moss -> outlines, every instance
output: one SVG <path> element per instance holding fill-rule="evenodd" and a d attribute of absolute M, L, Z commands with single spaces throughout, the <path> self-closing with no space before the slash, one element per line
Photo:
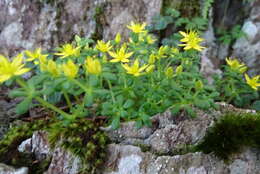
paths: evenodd
<path fill-rule="evenodd" d="M 104 163 L 106 155 L 106 148 L 109 141 L 108 136 L 102 131 L 98 129 L 103 123 L 103 121 L 91 120 L 84 118 L 79 118 L 72 123 L 68 125 L 62 125 L 61 123 L 53 124 L 52 127 L 48 130 L 49 134 L 49 141 L 52 147 L 55 147 L 56 143 L 61 139 L 61 145 L 64 149 L 68 150 L 77 156 L 80 157 L 83 163 L 82 173 L 87 172 L 92 172 L 97 170 L 102 167 L 103 162 Z"/>
<path fill-rule="evenodd" d="M 29 169 L 29 174 L 41 174 L 45 172 L 48 168 L 51 161 L 51 158 L 49 157 L 41 161 L 36 160 L 33 154 L 29 154 L 19 153 L 16 158 L 12 159 L 12 161 L 11 165 L 17 167 L 22 167 L 27 166 Z"/>
<path fill-rule="evenodd" d="M 227 160 L 231 157 L 231 155 L 239 152 L 245 147 L 253 147 L 260 148 L 260 114 L 244 113 L 227 113 L 210 128 L 202 141 L 197 145 L 196 149 L 205 153 L 209 153 L 213 152 L 217 156 L 222 159 Z"/>
<path fill-rule="evenodd" d="M 20 145 L 21 142 L 31 137 L 34 131 L 42 129 L 47 124 L 45 123 L 49 121 L 47 120 L 39 120 L 41 121 L 37 121 L 28 123 L 24 123 L 23 125 L 9 129 L 9 131 L 8 131 L 0 142 L 0 160 L 1 162 L 10 163 L 18 155 L 17 146 Z"/>

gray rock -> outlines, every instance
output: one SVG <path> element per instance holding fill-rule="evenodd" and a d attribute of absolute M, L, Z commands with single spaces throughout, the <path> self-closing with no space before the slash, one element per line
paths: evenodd
<path fill-rule="evenodd" d="M 0 163 L 0 174 L 28 174 L 28 169 L 27 167 L 23 167 L 18 169 L 16 169 L 7 165 Z"/>
<path fill-rule="evenodd" d="M 108 1 L 108 2 L 104 9 L 104 23 L 107 25 L 103 25 L 103 37 L 105 40 L 112 39 L 115 37 L 118 32 L 125 38 L 128 36 L 129 31 L 126 27 L 131 21 L 151 23 L 152 18 L 155 14 L 156 15 L 160 14 L 162 4 L 162 0 L 115 0 L 111 1 Z"/>
<path fill-rule="evenodd" d="M 195 144 L 203 138 L 208 127 L 212 125 L 221 115 L 221 113 L 228 111 L 243 112 L 256 112 L 252 110 L 244 110 L 238 109 L 228 104 L 222 103 L 218 103 L 220 107 L 220 111 L 207 112 L 196 110 L 198 116 L 192 119 L 184 115 L 179 116 L 183 118 L 172 117 L 169 111 L 152 117 L 153 123 L 153 127 L 149 128 L 136 129 L 133 122 L 123 123 L 121 127 L 117 130 L 112 130 L 108 129 L 109 137 L 119 144 L 109 144 L 107 151 L 107 159 L 103 169 L 100 173 L 105 174 L 231 174 L 260 174 L 260 151 L 256 149 L 246 149 L 241 153 L 232 156 L 230 163 L 225 163 L 211 154 L 204 154 L 199 152 L 193 153 L 189 153 L 182 155 L 173 155 L 172 151 L 177 150 L 187 144 Z M 46 132 L 40 131 L 34 133 L 32 138 L 23 142 L 18 149 L 23 149 L 23 152 L 34 153 L 41 160 L 45 156 L 53 157 L 51 163 L 45 174 L 77 174 L 80 170 L 82 166 L 82 162 L 79 158 L 68 152 L 58 146 L 51 151 L 50 146 L 47 140 L 47 136 Z M 144 151 L 142 151 L 142 145 L 149 147 Z"/>
<path fill-rule="evenodd" d="M 18 151 L 24 153 L 32 153 L 34 154 L 36 159 L 38 160 L 42 160 L 46 158 L 47 157 L 52 155 L 52 151 L 49 145 L 47 138 L 47 133 L 43 131 L 37 131 L 33 134 L 32 138 L 26 140 L 21 143 L 18 148 Z"/>
<path fill-rule="evenodd" d="M 119 145 L 113 144 L 109 146 L 109 157 L 105 166 L 105 171 L 103 171 L 103 174 L 122 174 L 129 169 L 134 169 L 128 172 L 134 174 L 199 174 L 241 174 L 239 173 L 248 174 L 259 174 L 259 166 L 260 162 L 258 158 L 259 158 L 259 154 L 255 153 L 254 149 L 250 149 L 246 150 L 235 158 L 231 163 L 225 163 L 212 155 L 208 155 L 201 153 L 189 153 L 184 155 L 166 156 L 157 156 L 148 152 L 143 152 L 138 148 L 133 146 Z M 127 161 L 129 160 L 125 168 L 120 166 Z M 139 164 L 139 166 L 135 165 Z"/>
<path fill-rule="evenodd" d="M 15 0 L 11 1 L 7 0 L 5 1 L 0 1 L 0 53 L 8 56 L 12 56 L 25 49 L 31 50 L 40 47 L 46 50 L 52 49 L 62 43 L 71 41 L 76 34 L 86 37 L 89 37 L 97 31 L 106 39 L 113 39 L 117 32 L 120 32 L 124 38 L 129 32 L 126 28 L 126 24 L 129 24 L 131 20 L 150 23 L 153 16 L 160 13 L 162 2 L 162 0 L 89 0 L 82 0 L 72 1 L 70 0 L 48 1 Z M 102 14 L 96 14 L 99 10 Z"/>
<path fill-rule="evenodd" d="M 254 1 L 252 5 L 252 7 L 251 12 L 249 17 L 245 22 L 242 28 L 243 31 L 246 35 L 246 37 L 241 38 L 237 40 L 233 46 L 233 50 L 232 55 L 242 60 L 249 68 L 249 73 L 253 74 L 255 75 L 260 74 L 260 48 L 260 22 L 259 13 L 256 13 L 260 11 L 260 5 L 259 1 Z"/>

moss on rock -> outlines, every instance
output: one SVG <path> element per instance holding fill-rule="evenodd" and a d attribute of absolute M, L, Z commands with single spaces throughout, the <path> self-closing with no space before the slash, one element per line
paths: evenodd
<path fill-rule="evenodd" d="M 48 131 L 48 135 L 49 141 L 52 147 L 56 147 L 55 146 L 57 142 L 61 141 L 61 146 L 65 149 L 71 152 L 82 160 L 83 165 L 82 169 L 82 173 L 87 172 L 92 172 L 102 167 L 102 165 L 105 161 L 106 155 L 106 148 L 109 141 L 108 136 L 98 128 L 103 125 L 103 121 L 92 120 L 84 118 L 79 118 L 72 123 L 68 125 L 64 125 L 60 123 L 53 124 L 51 128 Z"/>
<path fill-rule="evenodd" d="M 253 147 L 260 148 L 260 114 L 246 113 L 227 113 L 210 128 L 202 141 L 197 145 L 196 149 L 205 153 L 210 153 L 212 152 L 221 159 L 228 160 L 232 154 L 240 152 L 244 147 Z"/>

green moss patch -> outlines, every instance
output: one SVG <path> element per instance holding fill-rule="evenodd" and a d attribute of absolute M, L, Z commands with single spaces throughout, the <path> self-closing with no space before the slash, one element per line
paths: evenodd
<path fill-rule="evenodd" d="M 250 113 L 227 113 L 209 129 L 202 142 L 197 145 L 197 150 L 201 151 L 205 153 L 210 153 L 212 152 L 221 159 L 228 160 L 232 154 L 240 152 L 245 147 L 253 147 L 260 148 L 260 113 L 256 114 Z"/>
<path fill-rule="evenodd" d="M 105 132 L 101 131 L 99 127 L 104 124 L 102 120 L 92 120 L 84 118 L 79 118 L 72 123 L 68 125 L 62 125 L 61 123 L 53 124 L 49 131 L 49 141 L 52 147 L 55 147 L 56 143 L 61 139 L 61 146 L 65 149 L 71 152 L 77 156 L 80 157 L 83 163 L 82 173 L 86 172 L 93 173 L 102 166 L 105 160 L 106 156 L 106 148 L 109 140 Z"/>

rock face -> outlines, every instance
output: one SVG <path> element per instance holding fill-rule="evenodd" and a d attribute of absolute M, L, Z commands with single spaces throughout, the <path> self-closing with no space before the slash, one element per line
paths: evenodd
<path fill-rule="evenodd" d="M 233 56 L 235 56 L 239 58 L 245 62 L 249 67 L 252 74 L 260 74 L 260 49 L 259 51 L 260 45 L 260 0 L 255 0 L 252 5 L 252 9 L 249 16 L 244 23 L 242 29 L 246 36 L 237 40 L 233 46 Z"/>
<path fill-rule="evenodd" d="M 100 35 L 106 39 L 112 39 L 119 31 L 123 36 L 127 35 L 126 24 L 133 20 L 134 21 L 150 22 L 153 16 L 160 13 L 162 0 L 79 0 L 75 1 L 67 0 L 57 0 L 53 1 L 43 0 L 37 0 L 33 1 L 29 0 L 4 0 L 0 2 L 0 53 L 8 56 L 12 56 L 18 52 L 25 49 L 33 49 L 37 47 L 41 47 L 44 49 L 50 49 L 55 47 L 62 43 L 71 41 L 76 34 L 86 37 Z"/>
<path fill-rule="evenodd" d="M 192 153 L 187 152 L 182 155 L 178 154 L 186 145 L 193 145 L 199 142 L 205 134 L 208 127 L 221 116 L 221 113 L 230 110 L 246 112 L 254 112 L 250 110 L 239 110 L 229 105 L 220 103 L 220 110 L 209 113 L 197 110 L 198 117 L 194 119 L 189 118 L 183 114 L 174 118 L 169 111 L 152 117 L 153 125 L 151 128 L 146 128 L 136 129 L 133 122 L 124 123 L 118 130 L 106 130 L 112 141 L 118 144 L 110 144 L 108 147 L 107 159 L 103 169 L 97 173 L 104 174 L 208 174 L 260 174 L 260 151 L 255 149 L 245 149 L 242 153 L 234 155 L 229 163 L 224 162 L 211 154 L 204 154 L 200 152 Z M 34 134 L 31 139 L 25 141 L 18 147 L 19 151 L 27 153 L 33 153 L 39 161 L 46 157 L 51 157 L 52 159 L 48 169 L 44 174 L 77 174 L 81 167 L 81 160 L 70 153 L 58 147 L 51 150 L 46 137 L 47 135 L 44 131 L 34 132 Z"/>
<path fill-rule="evenodd" d="M 114 0 L 112 1 L 108 1 L 107 5 L 104 8 L 104 14 L 103 12 L 105 25 L 103 25 L 103 36 L 105 40 L 110 39 L 115 37 L 117 32 L 121 33 L 123 36 L 127 36 L 128 32 L 126 29 L 126 25 L 133 21 L 145 22 L 150 23 L 152 19 L 153 16 L 160 14 L 160 12 L 162 4 L 162 0 Z"/>
<path fill-rule="evenodd" d="M 15 169 L 11 167 L 4 164 L 0 163 L 0 174 L 28 174 L 28 169 L 27 167 L 23 167 L 19 169 Z"/>

